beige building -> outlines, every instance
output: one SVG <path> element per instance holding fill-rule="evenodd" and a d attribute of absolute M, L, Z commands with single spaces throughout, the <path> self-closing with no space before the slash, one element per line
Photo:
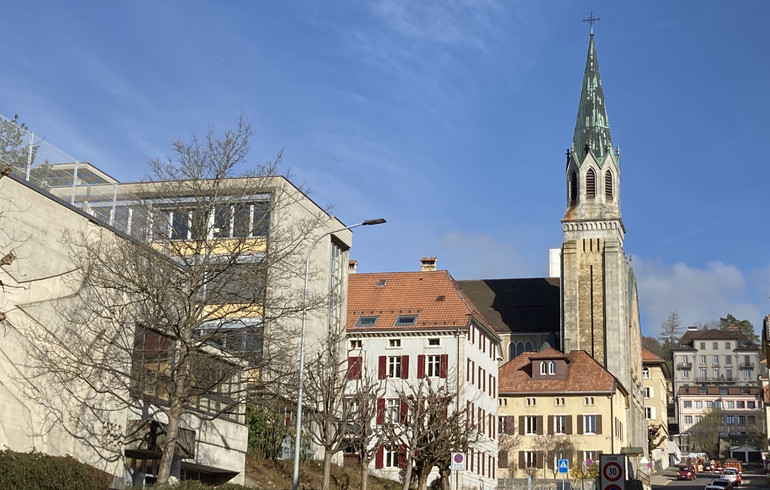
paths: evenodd
<path fill-rule="evenodd" d="M 598 462 L 600 454 L 618 454 L 629 443 L 625 419 L 629 397 L 622 385 L 605 369 L 584 351 L 574 351 L 564 354 L 551 347 L 537 352 L 524 353 L 499 368 L 498 428 L 500 436 L 499 477 L 522 478 L 531 475 L 540 478 L 557 478 L 558 472 L 557 463 L 559 459 L 568 459 L 571 470 Z"/>
<path fill-rule="evenodd" d="M 656 472 L 660 472 L 669 466 L 668 444 L 669 440 L 668 433 L 668 367 L 663 359 L 644 348 L 642 354 L 643 362 L 642 377 L 645 417 L 647 421 L 650 438 L 648 458 L 652 465 L 652 469 Z"/>

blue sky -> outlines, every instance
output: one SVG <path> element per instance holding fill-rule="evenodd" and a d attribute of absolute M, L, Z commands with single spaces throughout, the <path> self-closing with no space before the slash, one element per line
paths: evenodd
<path fill-rule="evenodd" d="M 546 276 L 548 248 L 560 247 L 565 203 L 564 153 L 571 143 L 588 41 L 588 25 L 580 21 L 592 11 L 600 19 L 594 31 L 613 140 L 621 149 L 621 208 L 627 232 L 625 245 L 638 278 L 644 333 L 654 336 L 669 313 L 677 309 L 684 324 L 710 321 L 729 313 L 759 325 L 770 309 L 770 231 L 768 224 L 770 77 L 770 2 L 573 1 L 413 0 L 351 1 L 328 0 L 299 2 L 111 1 L 13 2 L 3 7 L 0 53 L 0 115 L 19 114 L 35 133 L 76 158 L 91 162 L 123 182 L 143 178 L 150 158 L 168 155 L 172 138 L 232 127 L 242 112 L 254 122 L 251 158 L 257 164 L 281 151 L 297 182 L 311 187 L 311 197 L 349 224 L 373 217 L 387 217 L 388 225 L 357 230 L 352 254 L 362 272 L 416 270 L 421 256 L 435 256 L 457 279 Z"/>

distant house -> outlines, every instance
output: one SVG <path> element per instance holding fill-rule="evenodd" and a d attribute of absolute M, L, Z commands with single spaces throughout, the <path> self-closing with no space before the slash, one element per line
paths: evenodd
<path fill-rule="evenodd" d="M 629 395 L 620 383 L 605 369 L 584 351 L 573 351 L 565 355 L 550 346 L 536 352 L 526 352 L 500 367 L 498 422 L 500 438 L 500 470 L 512 478 L 522 478 L 530 475 L 542 478 L 555 478 L 558 472 L 557 463 L 559 459 L 568 459 L 570 468 L 581 467 L 597 462 L 600 454 L 620 453 L 628 440 L 625 423 Z"/>
<path fill-rule="evenodd" d="M 664 360 L 646 349 L 642 349 L 642 380 L 645 416 L 647 420 L 650 437 L 649 458 L 655 470 L 659 472 L 669 466 L 668 441 L 668 396 L 669 392 L 667 380 L 669 376 L 667 364 Z"/>
<path fill-rule="evenodd" d="M 360 367 L 355 372 L 359 375 L 366 372 L 374 374 L 386 389 L 384 397 L 378 402 L 383 409 L 373 424 L 382 424 L 386 418 L 397 419 L 400 405 L 397 393 L 427 377 L 438 383 L 445 383 L 452 392 L 459 393 L 456 408 L 468 410 L 468 422 L 478 428 L 478 440 L 467 454 L 465 471 L 459 472 L 460 487 L 497 489 L 497 415 L 498 361 L 501 357 L 500 339 L 447 271 L 435 269 L 435 258 L 423 258 L 420 272 L 374 273 L 352 273 L 348 280 L 347 332 L 350 352 L 349 363 Z M 387 444 L 378 450 L 371 471 L 384 477 L 399 480 L 400 467 L 405 463 L 399 456 L 402 448 Z M 433 469 L 431 480 L 438 475 L 438 468 Z"/>

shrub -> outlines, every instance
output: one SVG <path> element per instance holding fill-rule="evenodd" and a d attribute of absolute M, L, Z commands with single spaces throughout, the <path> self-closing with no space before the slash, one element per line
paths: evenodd
<path fill-rule="evenodd" d="M 112 476 L 88 465 L 84 464 L 69 456 L 61 457 L 52 456 L 37 452 L 21 453 L 5 449 L 0 452 L 0 488 L 22 490 L 108 490 L 112 481 Z"/>

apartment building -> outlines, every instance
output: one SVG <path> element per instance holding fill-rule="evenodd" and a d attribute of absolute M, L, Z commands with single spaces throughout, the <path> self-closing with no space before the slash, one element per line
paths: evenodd
<path fill-rule="evenodd" d="M 423 258 L 420 272 L 370 273 L 352 273 L 348 280 L 347 332 L 350 352 L 350 362 L 362 367 L 355 372 L 375 374 L 385 392 L 380 403 L 382 413 L 370 423 L 381 425 L 386 419 L 397 421 L 401 403 L 398 397 L 427 377 L 457 394 L 455 410 L 467 410 L 467 422 L 477 427 L 478 437 L 466 455 L 466 468 L 457 475 L 460 488 L 497 488 L 497 364 L 501 356 L 500 339 L 489 326 L 449 273 L 435 268 L 435 258 Z M 406 462 L 398 456 L 407 449 L 387 442 L 379 449 L 370 469 L 373 474 L 400 481 L 400 471 Z M 439 475 L 438 469 L 434 467 L 429 477 L 430 482 Z"/>
<path fill-rule="evenodd" d="M 669 391 L 668 387 L 669 369 L 664 360 L 646 349 L 642 349 L 642 382 L 644 401 L 644 409 L 650 435 L 649 448 L 649 459 L 655 471 L 660 472 L 669 466 L 668 444 L 669 440 L 668 427 L 668 403 Z"/>
<path fill-rule="evenodd" d="M 731 444 L 742 444 L 756 431 L 762 416 L 763 400 L 758 380 L 761 373 L 760 354 L 759 346 L 751 343 L 747 337 L 736 328 L 725 330 L 700 330 L 690 326 L 673 351 L 674 375 L 673 379 L 676 413 L 680 433 L 690 433 L 698 429 L 698 425 L 711 410 L 717 409 L 721 411 L 718 436 Z"/>
<path fill-rule="evenodd" d="M 618 380 L 584 351 L 575 351 L 565 354 L 549 346 L 539 351 L 524 353 L 499 368 L 498 426 L 501 448 L 499 469 L 511 478 L 523 478 L 530 476 L 555 479 L 558 472 L 557 463 L 559 459 L 569 459 L 569 468 L 596 463 L 600 454 L 617 454 L 623 452 L 628 443 L 626 413 L 630 397 Z"/>

